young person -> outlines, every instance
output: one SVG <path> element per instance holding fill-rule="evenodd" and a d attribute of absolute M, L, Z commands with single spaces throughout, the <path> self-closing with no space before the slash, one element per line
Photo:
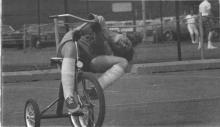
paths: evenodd
<path fill-rule="evenodd" d="M 199 34 L 197 24 L 197 17 L 194 13 L 192 9 L 191 8 L 190 12 L 185 18 L 187 26 L 187 28 L 190 34 L 191 40 L 193 44 L 198 43 L 199 43 Z"/>
<path fill-rule="evenodd" d="M 207 40 L 208 38 L 208 44 L 207 48 L 209 49 L 213 49 L 218 48 L 214 46 L 211 39 L 212 39 L 214 32 L 213 25 L 213 21 L 211 17 L 212 16 L 211 9 L 211 5 L 209 1 L 207 0 L 202 0 L 204 1 L 200 3 L 199 8 L 199 12 L 201 13 L 202 17 L 203 27 L 205 35 L 206 34 L 208 34 Z M 199 47 L 197 48 L 201 48 L 201 44 L 199 42 Z"/>
<path fill-rule="evenodd" d="M 103 89 L 107 88 L 109 86 L 123 75 L 128 65 L 128 61 L 132 59 L 133 54 L 133 50 L 131 41 L 123 34 L 116 33 L 109 30 L 106 26 L 104 17 L 93 14 L 89 14 L 89 19 L 95 19 L 97 23 L 86 23 L 66 33 L 62 39 L 58 49 L 58 56 L 63 58 L 61 70 L 61 80 L 63 88 L 66 105 L 69 113 L 73 113 L 79 110 L 79 106 L 74 91 L 74 78 L 75 72 L 76 50 L 76 45 L 74 44 L 74 40 L 78 40 L 79 51 L 79 55 L 80 59 L 84 64 L 84 69 L 94 72 L 104 73 L 97 79 Z M 96 95 L 95 90 L 91 89 L 91 95 Z M 80 121 L 80 119 L 76 117 L 75 126 L 77 127 L 77 121 Z M 83 125 L 83 122 L 80 123 Z"/>

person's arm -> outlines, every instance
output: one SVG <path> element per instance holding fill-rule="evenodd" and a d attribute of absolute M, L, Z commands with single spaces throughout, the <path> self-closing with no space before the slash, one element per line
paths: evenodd
<path fill-rule="evenodd" d="M 74 29 L 75 31 L 80 30 L 82 35 L 89 33 L 93 32 L 92 31 L 91 26 L 92 23 L 83 23 L 83 24 L 79 26 Z"/>
<path fill-rule="evenodd" d="M 102 16 L 97 15 L 93 14 L 93 15 L 95 19 L 95 21 L 96 19 L 99 24 L 100 24 L 102 32 L 104 36 L 107 41 L 114 41 L 114 37 L 118 34 L 117 33 L 110 31 L 107 27 L 106 23 L 105 22 L 105 18 Z"/>
<path fill-rule="evenodd" d="M 114 55 L 111 47 L 107 41 L 105 41 L 104 44 L 105 50 L 105 54 L 108 55 Z"/>
<path fill-rule="evenodd" d="M 115 40 L 113 39 L 116 34 L 108 29 L 105 23 L 105 20 L 103 16 L 96 15 L 94 14 L 89 15 L 93 17 L 89 17 L 96 20 L 98 22 L 96 23 L 91 25 L 92 29 L 96 34 L 95 35 L 97 49 L 99 49 L 98 53 L 103 53 L 108 55 L 112 55 L 113 54 L 110 44 L 109 46 L 109 42 L 111 42 Z"/>

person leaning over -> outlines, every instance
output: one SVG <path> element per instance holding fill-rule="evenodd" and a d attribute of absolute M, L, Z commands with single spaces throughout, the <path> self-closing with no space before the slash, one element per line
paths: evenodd
<path fill-rule="evenodd" d="M 131 41 L 125 35 L 113 32 L 109 30 L 106 26 L 104 17 L 93 14 L 89 14 L 89 19 L 93 19 L 96 20 L 96 23 L 86 23 L 66 33 L 62 39 L 58 49 L 58 57 L 62 57 L 63 59 L 61 70 L 61 80 L 63 88 L 65 101 L 67 109 L 70 114 L 75 112 L 79 110 L 79 106 L 74 92 L 74 82 L 76 54 L 76 47 L 73 40 L 78 40 L 79 51 L 79 55 L 80 59 L 84 64 L 84 70 L 100 73 L 104 73 L 97 79 L 103 89 L 107 88 L 109 86 L 123 75 L 128 65 L 128 61 L 132 59 L 133 54 L 133 50 Z M 93 89 L 88 93 L 95 98 L 97 92 Z M 79 118 L 75 118 L 76 120 L 81 121 L 79 116 Z M 74 126 L 78 127 L 77 122 Z M 83 126 L 83 122 L 79 122 L 82 124 Z"/>
<path fill-rule="evenodd" d="M 214 49 L 218 47 L 215 47 L 212 43 L 212 39 L 214 32 L 214 23 L 211 17 L 212 17 L 211 9 L 211 5 L 209 1 L 207 0 L 202 0 L 204 1 L 200 3 L 199 8 L 199 12 L 201 13 L 202 17 L 202 23 L 205 35 L 206 34 L 208 34 L 207 40 L 208 38 L 208 44 L 207 48 L 210 49 Z M 199 50 L 201 47 L 201 43 L 199 43 L 199 48 L 198 46 Z"/>

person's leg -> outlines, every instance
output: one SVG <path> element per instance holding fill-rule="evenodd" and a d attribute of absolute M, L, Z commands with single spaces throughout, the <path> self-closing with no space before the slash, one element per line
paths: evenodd
<path fill-rule="evenodd" d="M 115 56 L 108 56 L 104 55 L 106 56 L 99 56 L 95 58 L 91 61 L 90 66 L 91 71 L 95 72 L 99 72 L 100 73 L 104 72 L 98 79 L 99 82 L 102 88 L 104 89 L 111 85 L 112 83 L 118 79 L 124 74 L 125 70 L 126 69 L 128 65 L 128 61 L 124 58 Z"/>
<path fill-rule="evenodd" d="M 79 110 L 79 106 L 78 103 L 77 98 L 74 92 L 75 72 L 75 68 L 76 54 L 76 48 L 74 43 L 72 42 L 68 42 L 62 47 L 61 54 L 63 57 L 62 65 L 61 70 L 61 81 L 62 83 L 64 96 L 66 105 L 69 113 L 72 113 Z"/>
<path fill-rule="evenodd" d="M 208 44 L 207 48 L 210 49 L 214 49 L 218 47 L 215 47 L 212 43 L 212 38 L 214 33 L 213 29 L 213 25 L 214 23 L 212 19 L 210 18 L 209 17 L 207 21 L 208 25 L 208 31 L 209 31 L 207 39 L 208 39 Z"/>
<path fill-rule="evenodd" d="M 199 43 L 199 33 L 197 28 L 195 24 L 194 23 L 193 29 L 195 36 L 195 43 Z"/>
<path fill-rule="evenodd" d="M 212 43 L 212 39 L 214 32 L 215 31 L 210 31 L 208 35 L 208 44 L 207 48 L 210 49 L 214 49 L 218 47 L 215 47 Z"/>
<path fill-rule="evenodd" d="M 195 43 L 194 38 L 194 32 L 193 31 L 192 24 L 188 24 L 187 26 L 191 39 L 192 43 L 194 44 Z"/>

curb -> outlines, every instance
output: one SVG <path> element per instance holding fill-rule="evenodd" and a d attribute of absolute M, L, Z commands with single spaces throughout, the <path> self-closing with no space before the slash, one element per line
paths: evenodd
<path fill-rule="evenodd" d="M 220 59 L 210 59 L 206 60 L 195 60 L 183 61 L 167 62 L 155 63 L 141 64 L 133 65 L 132 70 L 131 68 L 131 73 L 143 74 L 158 73 L 172 72 L 185 71 L 205 70 L 210 69 L 220 69 Z"/>
<path fill-rule="evenodd" d="M 50 70 L 44 70 L 30 71 L 26 71 L 10 72 L 3 72 L 2 74 L 3 82 L 6 83 L 23 82 L 33 81 L 46 80 L 56 80 L 60 79 L 60 74 L 58 70 L 56 69 L 52 69 Z"/>
<path fill-rule="evenodd" d="M 139 64 L 135 64 L 130 67 L 130 71 L 127 73 L 138 74 L 143 74 L 162 73 L 168 72 L 187 71 L 203 70 L 212 69 L 220 69 L 220 59 L 210 59 L 208 60 L 199 60 L 181 61 L 169 62 L 153 63 Z M 3 72 L 2 75 L 4 84 L 5 83 L 24 82 L 32 81 L 47 80 L 56 80 L 60 79 L 60 72 L 56 69 L 51 69 L 49 70 L 45 70 L 29 71 L 9 72 Z"/>

